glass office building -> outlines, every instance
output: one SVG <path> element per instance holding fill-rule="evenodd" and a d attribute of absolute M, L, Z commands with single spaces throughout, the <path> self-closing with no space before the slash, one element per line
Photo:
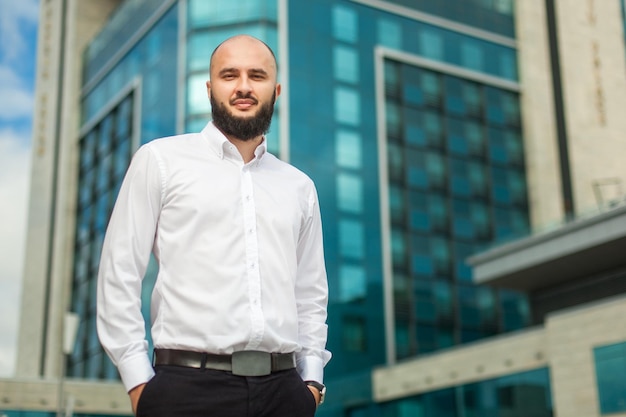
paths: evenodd
<path fill-rule="evenodd" d="M 71 309 L 81 317 L 77 346 L 68 361 L 68 376 L 92 379 L 116 379 L 118 374 L 98 344 L 95 327 L 95 278 L 106 224 L 131 155 L 139 145 L 155 138 L 201 129 L 211 116 L 204 86 L 211 52 L 220 41 L 239 32 L 258 36 L 276 51 L 284 89 L 268 139 L 270 151 L 294 164 L 313 178 L 320 194 L 330 289 L 328 346 L 335 356 L 327 368 L 327 384 L 335 389 L 345 389 L 359 399 L 369 389 L 368 372 L 374 367 L 524 327 L 528 322 L 526 299 L 517 293 L 474 286 L 466 257 L 497 242 L 525 235 L 529 230 L 512 1 L 491 2 L 464 0 L 437 2 L 319 0 L 312 2 L 266 0 L 226 1 L 126 0 L 85 52 L 81 101 L 80 164 Z M 467 410 L 477 393 L 512 389 L 518 397 L 537 390 L 550 401 L 547 371 L 533 377 L 538 383 L 531 386 L 524 381 L 468 386 L 398 402 L 382 407 L 389 416 L 421 415 L 410 410 L 435 410 L 422 415 L 443 415 L 436 403 L 452 407 L 445 415 L 460 416 L 448 399 L 464 396 Z M 366 404 L 349 415 L 379 415 Z M 343 405 L 331 405 L 321 414 L 336 415 Z M 148 284 L 156 277 L 152 266 L 145 279 Z M 279 32 L 279 19 L 285 19 L 283 32 Z M 146 286 L 144 300 L 149 300 L 150 285 Z"/>
<path fill-rule="evenodd" d="M 626 412 L 624 381 L 626 327 L 617 325 L 626 314 L 623 247 L 626 242 L 626 207 L 617 196 L 594 217 L 586 210 L 599 202 L 590 184 L 625 183 L 623 167 L 626 95 L 625 0 L 599 2 L 486 0 L 87 0 L 42 2 L 30 209 L 21 322 L 15 379 L 0 379 L 1 414 L 10 417 L 44 417 L 69 406 L 79 416 L 130 415 L 129 403 L 115 369 L 100 347 L 95 330 L 95 283 L 104 231 L 125 171 L 137 147 L 156 138 L 202 129 L 211 115 L 205 87 L 211 51 L 225 38 L 243 32 L 264 40 L 276 53 L 282 87 L 268 139 L 268 150 L 306 172 L 316 182 L 321 205 L 330 293 L 328 349 L 334 354 L 324 373 L 329 395 L 316 414 L 323 417 L 549 417 L 597 417 Z M 63 343 L 67 311 L 80 316 L 76 344 L 68 356 Z M 152 262 L 144 280 L 143 307 L 146 318 L 157 266 Z"/>

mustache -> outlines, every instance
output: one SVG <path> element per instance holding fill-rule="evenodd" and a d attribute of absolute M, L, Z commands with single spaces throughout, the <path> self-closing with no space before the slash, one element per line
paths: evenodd
<path fill-rule="evenodd" d="M 237 92 L 237 96 L 230 100 L 231 105 L 235 103 L 235 101 L 243 99 L 251 100 L 254 104 L 258 104 L 258 100 L 249 93 L 244 94 L 240 92 Z"/>

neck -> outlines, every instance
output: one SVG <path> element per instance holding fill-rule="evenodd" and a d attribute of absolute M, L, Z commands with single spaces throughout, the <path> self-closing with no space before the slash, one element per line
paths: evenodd
<path fill-rule="evenodd" d="M 256 149 L 263 141 L 263 136 L 259 136 L 255 138 L 248 140 L 243 140 L 227 136 L 228 140 L 237 148 L 243 159 L 244 163 L 247 163 L 254 159 L 255 155 L 254 153 Z"/>

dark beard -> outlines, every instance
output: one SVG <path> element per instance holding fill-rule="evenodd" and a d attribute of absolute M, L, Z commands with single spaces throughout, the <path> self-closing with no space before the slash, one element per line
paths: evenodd
<path fill-rule="evenodd" d="M 274 109 L 276 95 L 274 92 L 271 101 L 261 106 L 256 115 L 249 117 L 238 117 L 233 115 L 223 103 L 219 103 L 215 101 L 211 94 L 210 101 L 212 108 L 212 116 L 214 125 L 226 135 L 243 141 L 247 141 L 267 133 L 269 130 Z M 242 95 L 237 98 L 249 98 L 251 97 Z"/>

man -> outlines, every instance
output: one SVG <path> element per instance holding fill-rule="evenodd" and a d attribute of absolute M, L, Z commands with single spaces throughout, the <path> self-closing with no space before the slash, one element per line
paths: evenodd
<path fill-rule="evenodd" d="M 275 100 L 280 94 L 275 56 L 268 46 L 253 37 L 241 35 L 225 40 L 212 54 L 207 89 L 214 119 L 199 133 L 159 139 L 142 146 L 135 154 L 120 191 L 104 240 L 98 282 L 98 333 L 105 350 L 117 366 L 137 416 L 312 416 L 324 396 L 323 369 L 331 355 L 325 348 L 326 332 L 327 281 L 324 263 L 320 213 L 314 184 L 305 174 L 267 153 L 264 135 L 269 128 Z M 160 267 L 151 302 L 151 332 L 155 347 L 153 364 L 149 357 L 140 307 L 141 282 L 152 251 Z"/>

